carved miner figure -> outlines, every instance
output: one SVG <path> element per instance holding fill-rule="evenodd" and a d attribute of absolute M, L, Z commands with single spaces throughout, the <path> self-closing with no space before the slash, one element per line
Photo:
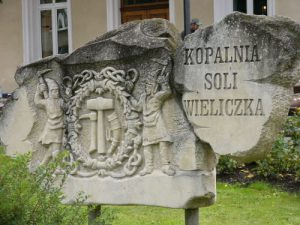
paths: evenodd
<path fill-rule="evenodd" d="M 145 168 L 139 174 L 143 176 L 152 173 L 153 169 L 153 155 L 154 147 L 158 144 L 161 159 L 162 171 L 166 174 L 171 176 L 175 174 L 175 170 L 172 168 L 169 157 L 170 144 L 172 143 L 171 137 L 168 133 L 163 120 L 162 115 L 162 106 L 166 100 L 171 96 L 171 90 L 169 84 L 169 72 L 165 72 L 168 64 L 167 63 L 159 73 L 157 78 L 149 76 L 146 82 L 145 89 L 146 93 L 141 96 L 141 100 L 143 109 L 143 141 L 145 161 Z"/>
<path fill-rule="evenodd" d="M 50 158 L 55 158 L 58 153 L 61 149 L 62 142 L 63 136 L 63 100 L 60 96 L 58 83 L 52 79 L 48 78 L 43 79 L 42 75 L 50 70 L 45 70 L 38 72 L 39 76 L 40 83 L 38 85 L 34 100 L 36 105 L 45 109 L 47 114 L 47 119 L 46 124 L 40 137 L 39 140 L 47 149 L 47 151 L 41 163 L 42 165 L 47 163 L 52 159 Z"/>

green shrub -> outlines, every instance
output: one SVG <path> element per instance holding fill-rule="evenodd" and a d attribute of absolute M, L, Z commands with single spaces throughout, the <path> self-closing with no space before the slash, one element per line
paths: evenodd
<path fill-rule="evenodd" d="M 256 173 L 261 176 L 279 179 L 288 176 L 292 178 L 296 181 L 300 181 L 300 115 L 296 115 L 288 118 L 285 128 L 280 136 L 276 141 L 273 146 L 272 150 L 265 159 L 257 161 Z"/>
<path fill-rule="evenodd" d="M 11 225 L 87 225 L 88 211 L 86 206 L 82 206 L 82 202 L 87 198 L 83 195 L 78 195 L 77 203 L 73 205 L 64 205 L 60 203 L 63 197 L 61 191 L 62 185 L 67 173 L 62 176 L 61 182 L 57 182 L 57 180 L 53 174 L 59 168 L 67 169 L 66 168 L 62 160 L 65 155 L 61 154 L 54 162 L 50 162 L 47 166 L 40 167 L 35 171 L 30 173 L 28 169 L 28 165 L 30 161 L 30 155 L 24 155 L 18 156 L 13 159 L 0 152 L 0 224 Z M 110 213 L 107 217 L 106 210 L 103 208 L 101 218 L 97 224 L 98 225 L 107 225 L 111 217 Z"/>
<path fill-rule="evenodd" d="M 279 137 L 275 142 L 269 154 L 267 154 L 266 158 L 262 160 L 256 161 L 256 165 L 254 168 L 250 168 L 250 172 L 262 177 L 280 180 L 280 179 L 289 177 L 291 179 L 295 181 L 300 181 L 300 114 L 293 116 L 289 117 L 282 132 Z M 217 174 L 231 174 L 238 169 L 243 166 L 233 159 L 227 156 L 221 156 L 217 168 Z"/>
<path fill-rule="evenodd" d="M 228 156 L 220 156 L 217 167 L 217 174 L 232 174 L 237 168 L 241 166 L 241 164 L 237 162 L 237 161 L 233 159 Z"/>

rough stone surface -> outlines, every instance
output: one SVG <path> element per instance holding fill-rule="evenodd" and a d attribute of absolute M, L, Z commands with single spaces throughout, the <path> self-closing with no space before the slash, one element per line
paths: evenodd
<path fill-rule="evenodd" d="M 175 64 L 175 82 L 177 91 L 182 94 L 182 103 L 188 118 L 199 138 L 204 142 L 210 144 L 215 153 L 222 155 L 228 154 L 245 161 L 249 161 L 260 158 L 269 150 L 283 124 L 288 113 L 292 88 L 300 78 L 299 65 L 300 25 L 286 18 L 277 18 L 261 16 L 250 16 L 239 13 L 232 13 L 217 24 L 198 31 L 191 35 L 187 36 L 177 53 Z"/>
<path fill-rule="evenodd" d="M 32 144 L 27 138 L 34 124 L 35 119 L 34 118 L 34 113 L 29 107 L 29 103 L 27 97 L 25 88 L 21 88 L 16 92 L 14 97 L 18 99 L 14 104 L 7 103 L 6 107 L 7 107 L 3 116 L 4 119 L 1 121 L 0 126 L 1 127 L 0 132 L 1 141 L 6 145 L 6 153 L 10 155 L 21 154 L 25 153 L 32 150 Z"/>
<path fill-rule="evenodd" d="M 145 205 L 145 201 L 148 205 L 157 206 L 161 206 L 173 208 L 195 208 L 208 206 L 214 203 L 215 199 L 215 191 L 214 172 L 188 171 L 181 171 L 174 176 L 166 176 L 159 171 L 155 171 L 154 173 L 141 179 L 138 177 L 134 177 L 130 179 L 124 179 L 118 180 L 110 178 L 106 178 L 102 179 L 98 177 L 94 177 L 90 179 L 71 177 L 68 181 L 65 187 L 66 193 L 65 203 L 70 204 L 75 203 L 75 199 L 80 191 L 91 197 L 84 203 L 89 204 L 96 204 L 100 202 L 103 204 L 130 205 Z M 114 193 L 113 195 L 106 193 Z"/>
<path fill-rule="evenodd" d="M 71 203 L 76 200 L 78 192 L 82 191 L 89 196 L 85 204 L 134 204 L 163 206 L 177 208 L 195 208 L 213 204 L 215 197 L 215 174 L 216 156 L 208 144 L 201 142 L 195 134 L 182 109 L 180 96 L 174 90 L 173 65 L 175 52 L 181 41 L 177 30 L 166 20 L 154 19 L 125 24 L 118 29 L 104 35 L 78 49 L 68 56 L 50 57 L 18 69 L 15 78 L 20 87 L 18 92 L 22 91 L 22 97 L 12 103 L 12 107 L 7 108 L 5 115 L 1 120 L 1 139 L 8 149 L 14 147 L 13 142 L 4 137 L 24 126 L 22 133 L 17 141 L 30 143 L 33 154 L 32 169 L 53 159 L 63 149 L 69 150 L 71 154 L 69 164 L 76 163 L 76 167 L 69 176 L 65 184 L 66 202 Z M 16 124 L 10 120 L 10 114 L 29 121 Z M 17 146 L 19 152 L 27 151 L 28 147 Z M 22 116 L 15 112 L 28 112 Z"/>

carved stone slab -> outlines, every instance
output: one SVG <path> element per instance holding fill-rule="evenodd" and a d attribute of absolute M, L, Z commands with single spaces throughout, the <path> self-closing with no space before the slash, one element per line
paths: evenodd
<path fill-rule="evenodd" d="M 213 204 L 215 197 L 215 173 L 216 157 L 210 146 L 199 141 L 185 115 L 180 98 L 174 88 L 174 54 L 181 41 L 178 33 L 173 26 L 165 20 L 154 19 L 125 24 L 118 29 L 104 35 L 76 50 L 71 55 L 45 59 L 21 68 L 16 72 L 16 79 L 19 85 L 19 98 L 8 107 L 1 121 L 0 135 L 9 154 L 14 154 L 14 143 L 24 146 L 25 141 L 33 150 L 32 168 L 48 163 L 63 149 L 70 151 L 69 164 L 76 165 L 66 181 L 64 189 L 66 203 L 73 203 L 77 198 L 78 193 L 82 192 L 89 196 L 85 204 L 132 204 L 153 205 L 177 208 L 196 208 Z M 26 123 L 16 124 L 11 117 L 12 112 L 21 117 Z M 5 137 L 13 130 L 22 132 L 13 140 Z M 22 110 L 29 113 L 21 115 Z M 20 148 L 22 152 L 29 150 Z M 27 129 L 21 127 L 25 124 Z"/>
<path fill-rule="evenodd" d="M 177 171 L 176 176 L 166 176 L 158 171 L 155 171 L 154 173 L 142 178 L 136 176 L 129 179 L 122 179 L 118 180 L 111 178 L 105 178 L 93 177 L 89 179 L 83 178 L 78 178 L 73 176 L 69 178 L 65 188 L 67 195 L 63 202 L 70 204 L 74 203 L 79 192 L 84 191 L 84 193 L 90 196 L 85 203 L 88 204 L 105 204 L 128 205 L 144 205 L 161 206 L 173 208 L 196 208 L 208 206 L 215 202 L 215 176 L 215 172 L 189 171 Z"/>
<path fill-rule="evenodd" d="M 244 160 L 252 160 L 263 156 L 270 147 L 282 125 L 287 114 L 290 102 L 290 96 L 293 85 L 300 79 L 299 64 L 300 26 L 291 20 L 284 18 L 274 18 L 262 16 L 250 16 L 239 13 L 234 13 L 223 19 L 220 23 L 198 31 L 187 37 L 177 53 L 175 68 L 175 81 L 177 90 L 183 94 L 182 103 L 187 116 L 199 138 L 203 141 L 209 143 L 215 152 L 222 155 L 230 154 Z"/>

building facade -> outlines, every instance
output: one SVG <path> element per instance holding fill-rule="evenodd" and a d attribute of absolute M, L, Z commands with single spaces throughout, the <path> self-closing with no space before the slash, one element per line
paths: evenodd
<path fill-rule="evenodd" d="M 14 80 L 14 76 L 17 66 L 22 66 L 45 57 L 60 54 L 70 53 L 87 42 L 94 39 L 108 31 L 115 29 L 121 24 L 125 22 L 139 19 L 156 18 L 164 18 L 169 20 L 177 26 L 178 31 L 182 31 L 184 23 L 183 6 L 183 0 L 2 0 L 0 3 L 0 89 L 3 92 L 11 92 L 17 86 Z M 300 0 L 190 0 L 191 8 L 191 17 L 200 19 L 204 26 L 210 25 L 219 21 L 228 14 L 234 11 L 240 11 L 249 14 L 260 14 L 270 16 L 286 16 L 300 23 Z"/>

